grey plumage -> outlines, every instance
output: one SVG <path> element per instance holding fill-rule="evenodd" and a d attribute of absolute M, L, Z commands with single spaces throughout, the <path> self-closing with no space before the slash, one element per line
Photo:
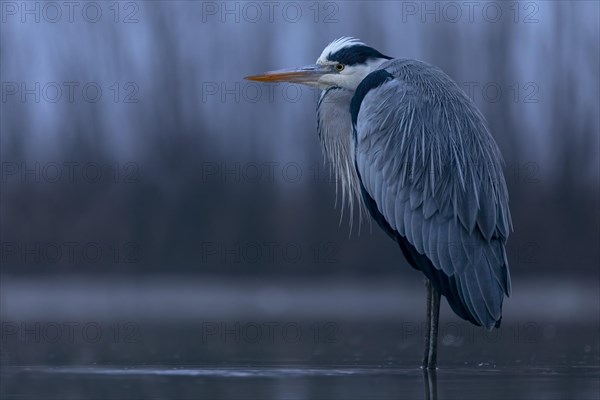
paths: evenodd
<path fill-rule="evenodd" d="M 354 92 L 340 88 L 330 88 L 322 92 L 317 108 L 317 130 L 322 144 L 325 157 L 332 169 L 335 176 L 336 188 L 336 203 L 341 197 L 341 219 L 346 205 L 348 205 L 350 230 L 352 229 L 354 214 L 354 206 L 357 204 L 359 220 L 359 230 L 362 219 L 367 213 L 360 190 L 360 183 L 357 171 L 355 167 L 354 142 L 352 135 L 352 125 L 349 113 L 349 105 Z M 329 121 L 337 121 L 337 124 L 333 124 Z"/>
<path fill-rule="evenodd" d="M 369 75 L 364 79 L 355 92 L 334 88 L 325 91 L 318 106 L 318 131 L 328 158 L 334 165 L 350 208 L 356 202 L 367 207 L 373 216 L 400 245 L 412 266 L 423 271 L 459 316 L 490 329 L 500 323 L 504 293 L 510 296 L 511 288 L 505 244 L 512 226 L 508 204 L 508 194 L 502 171 L 502 158 L 482 116 L 473 103 L 447 75 L 435 67 L 415 60 L 394 59 L 383 63 L 378 69 L 387 71 L 391 78 L 370 88 Z M 354 109 L 356 123 L 352 124 L 351 104 L 360 94 L 358 109 Z"/>

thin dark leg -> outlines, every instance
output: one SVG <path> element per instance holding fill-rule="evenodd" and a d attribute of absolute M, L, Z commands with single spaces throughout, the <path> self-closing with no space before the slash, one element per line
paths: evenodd
<path fill-rule="evenodd" d="M 432 310 L 432 291 L 433 289 L 430 281 L 426 278 L 427 298 L 427 311 L 425 332 L 424 355 L 422 365 L 422 369 L 427 369 L 429 361 L 430 345 L 431 326 Z"/>
<path fill-rule="evenodd" d="M 423 371 L 424 380 L 425 394 L 425 400 L 437 400 L 437 378 L 435 369 L 430 369 L 424 368 Z"/>
<path fill-rule="evenodd" d="M 427 365 L 427 369 L 435 369 L 437 365 L 437 348 L 438 338 L 439 318 L 440 298 L 440 294 L 429 282 L 429 288 L 431 292 L 431 314 L 429 340 L 429 351 Z"/>

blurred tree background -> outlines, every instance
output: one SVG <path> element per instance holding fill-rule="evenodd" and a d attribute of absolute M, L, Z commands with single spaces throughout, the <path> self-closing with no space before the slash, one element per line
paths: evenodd
<path fill-rule="evenodd" d="M 64 11 L 60 21 L 47 22 L 56 15 L 39 3 L 40 22 L 20 9 L 3 7 L 0 54 L 2 89 L 1 142 L 1 210 L 2 275 L 119 273 L 128 274 L 182 273 L 230 276 L 298 276 L 320 274 L 355 276 L 410 273 L 399 250 L 375 225 L 349 229 L 347 210 L 341 223 L 335 185 L 324 162 L 316 133 L 315 112 L 318 92 L 292 85 L 269 86 L 243 81 L 244 76 L 263 71 L 313 63 L 328 42 L 340 36 L 355 36 L 387 55 L 420 59 L 443 68 L 481 107 L 505 158 L 514 228 L 508 248 L 513 276 L 533 275 L 590 277 L 597 274 L 599 233 L 599 5 L 596 1 L 476 2 L 471 12 L 463 3 L 417 2 L 278 2 L 271 15 L 262 3 L 151 1 L 102 4 L 102 18 L 90 24 L 76 8 L 72 22 Z"/>

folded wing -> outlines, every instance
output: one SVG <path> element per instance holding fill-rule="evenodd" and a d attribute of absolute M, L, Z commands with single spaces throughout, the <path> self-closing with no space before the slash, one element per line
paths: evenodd
<path fill-rule="evenodd" d="M 511 295 L 510 279 L 505 244 L 512 227 L 500 152 L 486 126 L 485 120 L 472 102 L 448 76 L 435 67 L 413 60 L 392 60 L 370 75 L 361 83 L 352 101 L 351 109 L 354 131 L 356 165 L 365 201 L 372 215 L 399 244 L 412 266 L 422 271 L 446 298 L 453 309 L 459 316 L 476 324 L 491 328 L 500 324 L 504 294 Z"/>

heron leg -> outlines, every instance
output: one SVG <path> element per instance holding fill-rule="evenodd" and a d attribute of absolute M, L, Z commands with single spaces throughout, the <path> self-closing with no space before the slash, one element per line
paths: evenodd
<path fill-rule="evenodd" d="M 428 367 L 430 348 L 431 323 L 432 301 L 432 286 L 430 280 L 427 278 L 425 282 L 427 290 L 427 298 L 426 302 L 427 312 L 425 332 L 424 350 L 424 354 L 422 364 L 422 369 L 427 369 Z"/>
<path fill-rule="evenodd" d="M 429 369 L 425 368 L 423 371 L 424 382 L 425 392 L 425 400 L 437 400 L 437 378 L 435 369 Z"/>
<path fill-rule="evenodd" d="M 423 363 L 423 369 L 435 369 L 437 365 L 437 346 L 438 338 L 439 318 L 440 294 L 433 286 L 429 280 L 426 281 L 427 291 L 427 325 L 425 335 L 425 349 Z"/>

